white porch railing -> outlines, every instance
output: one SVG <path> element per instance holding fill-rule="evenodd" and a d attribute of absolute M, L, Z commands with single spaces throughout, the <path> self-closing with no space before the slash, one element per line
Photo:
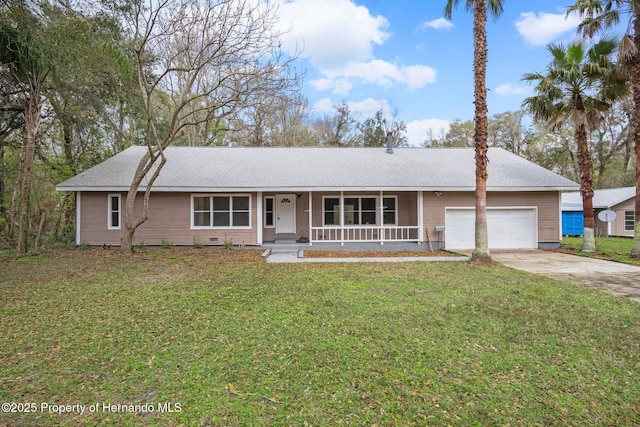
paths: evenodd
<path fill-rule="evenodd" d="M 311 227 L 311 243 L 316 242 L 329 242 L 333 243 L 358 242 L 419 242 L 419 226 L 391 226 L 385 227 L 377 226 L 337 227 L 333 227 Z"/>

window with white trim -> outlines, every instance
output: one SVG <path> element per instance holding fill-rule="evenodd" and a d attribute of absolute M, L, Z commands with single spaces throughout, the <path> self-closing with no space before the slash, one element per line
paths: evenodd
<path fill-rule="evenodd" d="M 274 215 L 274 202 L 275 198 L 270 196 L 265 198 L 264 209 L 264 224 L 265 228 L 275 228 Z"/>
<path fill-rule="evenodd" d="M 382 212 L 381 214 L 380 197 L 364 196 L 346 196 L 344 199 L 344 225 L 380 225 L 382 222 L 385 225 L 397 225 L 397 196 L 383 197 Z M 336 197 L 323 197 L 323 226 L 337 226 L 341 225 L 341 213 L 340 198 Z"/>
<path fill-rule="evenodd" d="M 108 230 L 121 230 L 121 194 L 108 194 Z"/>
<path fill-rule="evenodd" d="M 345 213 L 344 217 L 345 225 L 375 225 L 377 222 L 376 212 L 377 208 L 376 197 L 344 197 L 344 204 Z"/>
<path fill-rule="evenodd" d="M 634 231 L 635 227 L 635 212 L 633 211 L 625 211 L 624 223 L 625 231 Z"/>
<path fill-rule="evenodd" d="M 397 225 L 397 197 L 383 197 L 383 221 L 384 225 Z"/>
<path fill-rule="evenodd" d="M 251 199 L 249 195 L 194 195 L 192 198 L 192 228 L 250 228 L 251 204 Z"/>
<path fill-rule="evenodd" d="M 323 226 L 340 225 L 340 198 L 326 197 L 323 201 Z"/>

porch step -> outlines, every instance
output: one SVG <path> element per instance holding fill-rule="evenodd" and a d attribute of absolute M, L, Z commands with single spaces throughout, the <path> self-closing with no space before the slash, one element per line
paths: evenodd
<path fill-rule="evenodd" d="M 291 245 L 296 244 L 296 239 L 294 238 L 277 238 L 274 243 L 276 244 L 274 245 Z"/>
<path fill-rule="evenodd" d="M 294 245 L 276 244 L 278 245 L 273 245 L 271 248 L 271 252 L 274 253 L 297 253 L 299 250 L 299 245 Z"/>

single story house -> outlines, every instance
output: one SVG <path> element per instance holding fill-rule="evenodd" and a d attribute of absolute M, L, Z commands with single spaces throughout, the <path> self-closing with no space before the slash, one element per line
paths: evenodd
<path fill-rule="evenodd" d="M 175 245 L 191 245 L 197 242 L 207 245 L 221 245 L 225 242 L 248 246 L 295 239 L 319 248 L 329 245 L 408 243 L 454 250 L 474 248 L 475 162 L 473 148 L 431 149 L 417 148 L 350 148 L 293 147 L 169 147 L 166 151 L 167 162 L 152 188 L 149 219 L 135 233 L 136 242 L 154 246 L 168 240 Z M 578 184 L 500 148 L 490 148 L 487 191 L 489 246 L 493 249 L 524 249 L 558 247 L 561 239 L 561 192 L 577 190 Z M 58 185 L 56 190 L 77 192 L 77 243 L 120 245 L 123 230 L 125 198 L 136 167 L 146 148 L 134 146 Z M 136 202 L 136 211 L 141 212 L 143 193 L 139 192 Z"/>
<path fill-rule="evenodd" d="M 635 220 L 635 203 L 636 187 L 626 187 L 622 188 L 594 190 L 593 204 L 596 224 L 596 235 L 633 237 Z M 562 195 L 562 225 L 563 235 L 582 235 L 584 230 L 582 198 L 580 192 L 569 192 Z M 599 219 L 597 214 L 606 210 L 611 210 L 616 214 L 614 221 L 606 222 Z"/>

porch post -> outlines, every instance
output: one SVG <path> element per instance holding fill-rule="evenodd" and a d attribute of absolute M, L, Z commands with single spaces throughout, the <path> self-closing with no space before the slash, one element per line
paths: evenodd
<path fill-rule="evenodd" d="M 257 241 L 258 246 L 263 244 L 263 226 L 264 222 L 263 207 L 263 192 L 257 192 L 257 211 L 256 215 Z"/>
<path fill-rule="evenodd" d="M 424 239 L 424 202 L 423 191 L 418 191 L 417 193 L 418 201 L 417 199 L 418 217 L 418 242 L 419 244 L 423 243 Z"/>
<path fill-rule="evenodd" d="M 313 239 L 312 238 L 312 225 L 313 227 L 312 218 L 312 196 L 313 194 L 310 190 L 309 192 L 308 199 L 309 197 L 308 206 L 308 210 L 309 240 L 309 246 L 312 246 Z"/>
<path fill-rule="evenodd" d="M 345 215 L 344 208 L 344 193 L 342 190 L 340 193 L 340 217 L 341 237 L 341 245 L 344 245 L 344 220 L 345 218 L 344 213 Z"/>
<path fill-rule="evenodd" d="M 384 223 L 384 209 L 383 196 L 383 192 L 381 189 L 379 198 L 380 200 L 380 208 L 379 206 L 380 214 L 380 222 L 381 220 L 380 229 L 380 245 L 384 245 L 385 230 Z"/>

